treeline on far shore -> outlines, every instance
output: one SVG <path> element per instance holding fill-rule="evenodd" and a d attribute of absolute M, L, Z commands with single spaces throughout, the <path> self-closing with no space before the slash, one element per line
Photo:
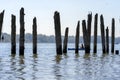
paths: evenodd
<path fill-rule="evenodd" d="M 38 35 L 37 42 L 40 43 L 54 43 L 55 41 L 55 36 L 54 35 L 50 35 L 50 36 L 42 34 L 38 34 L 37 37 Z M 6 33 L 2 33 L 3 40 L 0 42 L 11 42 L 11 35 Z M 32 34 L 30 33 L 26 33 L 25 36 L 25 42 L 27 43 L 31 43 L 32 41 Z M 68 38 L 68 42 L 71 43 L 75 43 L 75 36 L 69 36 Z M 120 37 L 116 37 L 118 38 L 115 38 L 115 43 L 120 43 Z M 96 37 L 98 38 L 97 41 L 99 43 L 101 43 L 101 36 Z M 16 42 L 19 42 L 19 35 L 16 35 Z M 80 41 L 78 42 L 83 43 L 83 37 L 80 37 Z M 94 38 L 94 37 L 92 35 L 91 40 L 92 43 Z M 62 38 L 62 42 L 64 38 L 64 37 L 63 35 Z M 109 41 L 111 38 L 110 36 Z"/>

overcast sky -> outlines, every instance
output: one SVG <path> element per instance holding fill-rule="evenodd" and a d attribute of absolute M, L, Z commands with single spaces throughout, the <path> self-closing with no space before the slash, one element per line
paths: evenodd
<path fill-rule="evenodd" d="M 11 14 L 12 14 L 16 15 L 17 25 L 17 34 L 19 34 L 19 11 L 21 7 L 24 7 L 25 11 L 25 32 L 27 33 L 31 33 L 32 31 L 32 21 L 34 17 L 37 17 L 38 30 L 37 30 L 39 35 L 39 33 L 49 35 L 54 35 L 54 18 L 53 20 L 54 12 L 56 11 L 60 12 L 61 22 L 61 28 L 62 34 L 64 34 L 65 28 L 68 27 L 69 27 L 70 31 L 69 30 L 69 35 L 75 35 L 76 25 L 77 27 L 77 21 L 80 20 L 80 24 L 83 19 L 87 19 L 87 14 L 90 12 L 92 12 L 93 16 L 92 25 L 94 22 L 94 16 L 97 12 L 99 15 L 103 14 L 105 23 L 105 27 L 108 26 L 110 30 L 111 28 L 111 19 L 114 18 L 115 18 L 116 22 L 116 36 L 119 36 L 120 34 L 120 21 L 119 23 L 120 15 L 120 0 L 1 0 L 0 3 L 0 11 L 4 10 L 5 8 L 5 14 L 3 28 L 3 32 L 11 33 Z M 100 35 L 100 24 L 98 24 L 98 31 Z M 92 28 L 92 35 L 94 30 Z M 79 31 L 83 32 L 81 30 Z M 83 28 L 79 28 L 81 29 Z M 110 31 L 111 33 L 111 30 Z"/>

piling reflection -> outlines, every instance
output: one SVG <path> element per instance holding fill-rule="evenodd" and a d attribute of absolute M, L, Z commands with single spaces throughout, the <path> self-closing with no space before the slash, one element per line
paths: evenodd
<path fill-rule="evenodd" d="M 61 59 L 62 59 L 62 55 L 56 55 L 55 59 L 56 63 L 60 63 Z"/>
<path fill-rule="evenodd" d="M 17 69 L 16 66 L 15 55 L 11 55 L 11 61 L 10 59 L 11 65 L 11 70 L 14 71 Z"/>
<path fill-rule="evenodd" d="M 87 80 L 87 79 L 91 80 L 92 79 L 92 75 L 94 75 L 93 68 L 94 67 L 94 63 L 92 63 L 90 54 L 89 53 L 85 53 L 83 57 L 84 59 L 82 64 L 83 68 L 82 66 L 83 70 L 82 76 L 83 74 L 83 79 Z"/>
<path fill-rule="evenodd" d="M 19 64 L 24 64 L 24 56 L 21 55 L 19 58 Z"/>
<path fill-rule="evenodd" d="M 101 55 L 103 56 L 100 58 L 104 58 L 110 54 L 105 53 Z"/>
<path fill-rule="evenodd" d="M 39 57 L 38 56 L 37 54 L 33 54 L 33 57 L 34 59 Z"/>
<path fill-rule="evenodd" d="M 34 54 L 33 57 L 32 70 L 33 71 L 31 77 L 32 75 L 32 80 L 36 80 L 37 78 L 36 74 L 38 70 L 37 67 L 38 62 L 37 58 L 38 58 L 37 54 Z"/>
<path fill-rule="evenodd" d="M 54 71 L 55 79 L 58 80 L 62 80 L 62 77 L 60 69 L 61 71 L 61 67 L 58 65 L 54 65 L 53 69 L 54 67 Z"/>
<path fill-rule="evenodd" d="M 25 80 L 25 77 L 24 76 L 26 73 L 24 70 L 26 66 L 25 67 L 24 56 L 21 55 L 19 58 L 19 65 L 17 71 L 18 71 L 18 75 L 17 78 L 21 80 Z"/>
<path fill-rule="evenodd" d="M 11 54 L 11 57 L 14 58 L 15 58 L 16 54 Z"/>
<path fill-rule="evenodd" d="M 53 65 L 53 70 L 55 77 L 56 80 L 62 80 L 61 77 L 62 79 L 61 71 L 61 67 L 60 62 L 62 58 L 62 55 L 56 55 L 55 59 L 56 63 Z"/>
<path fill-rule="evenodd" d="M 78 52 L 77 54 L 76 52 L 75 57 L 75 58 L 79 58 L 80 57 Z"/>
<path fill-rule="evenodd" d="M 84 55 L 84 59 L 90 59 L 90 54 L 89 53 L 85 53 Z"/>

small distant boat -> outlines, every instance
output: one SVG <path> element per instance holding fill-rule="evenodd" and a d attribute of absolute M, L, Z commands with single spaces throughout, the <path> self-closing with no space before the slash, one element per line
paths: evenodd
<path fill-rule="evenodd" d="M 75 48 L 68 48 L 68 50 L 75 50 Z M 85 48 L 78 48 L 78 50 L 85 50 Z"/>
<path fill-rule="evenodd" d="M 115 44 L 119 44 L 117 41 Z"/>

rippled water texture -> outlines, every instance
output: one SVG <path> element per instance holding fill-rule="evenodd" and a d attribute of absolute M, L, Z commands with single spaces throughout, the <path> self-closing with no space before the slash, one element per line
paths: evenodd
<path fill-rule="evenodd" d="M 80 51 L 78 55 L 75 55 L 74 51 L 68 51 L 67 56 L 56 56 L 55 49 L 55 44 L 38 44 L 38 55 L 33 55 L 32 52 L 32 44 L 28 43 L 25 44 L 26 49 L 25 50 L 25 55 L 20 57 L 18 51 L 19 51 L 18 46 L 19 46 L 17 43 L 17 52 L 16 56 L 12 56 L 11 53 L 11 47 L 10 43 L 0 43 L 0 80 L 120 80 L 120 55 L 111 54 L 111 53 L 104 55 L 102 53 L 100 44 L 98 44 L 98 53 L 96 54 L 92 54 L 92 51 L 90 55 L 84 54 L 84 51 Z M 119 47 L 120 45 L 116 45 L 115 48 L 115 49 L 119 49 Z M 74 44 L 69 44 L 69 47 L 74 47 Z"/>

